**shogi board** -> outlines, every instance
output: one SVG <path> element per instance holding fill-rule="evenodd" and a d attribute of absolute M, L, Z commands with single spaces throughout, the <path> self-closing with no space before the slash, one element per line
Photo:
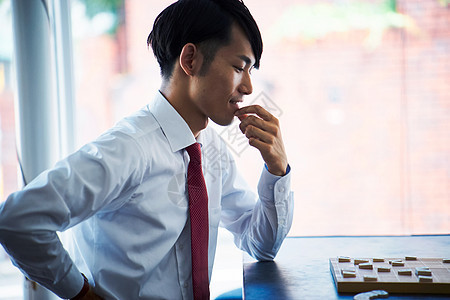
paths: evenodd
<path fill-rule="evenodd" d="M 442 258 L 417 258 L 417 260 L 405 260 L 405 258 L 384 258 L 384 262 L 373 262 L 372 258 L 367 258 L 373 265 L 373 269 L 360 269 L 359 266 L 354 264 L 354 258 L 349 262 L 339 262 L 337 258 L 330 258 L 330 267 L 338 292 L 363 292 L 375 290 L 384 290 L 390 293 L 413 293 L 436 294 L 450 294 L 450 263 L 444 263 Z M 417 267 L 428 267 L 432 274 L 432 282 L 420 282 L 415 272 Z M 355 269 L 356 277 L 352 278 L 344 278 L 341 269 Z M 393 266 L 389 264 L 389 260 L 400 260 L 404 262 L 404 266 Z M 413 275 L 399 275 L 398 270 L 411 269 Z M 377 281 L 364 281 L 364 275 L 371 275 L 377 277 Z M 378 267 L 391 267 L 390 272 L 378 272 Z"/>

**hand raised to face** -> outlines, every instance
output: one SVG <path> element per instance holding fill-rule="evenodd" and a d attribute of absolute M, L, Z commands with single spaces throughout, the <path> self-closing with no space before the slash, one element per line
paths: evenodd
<path fill-rule="evenodd" d="M 237 116 L 241 122 L 239 126 L 241 131 L 249 140 L 249 144 L 259 150 L 265 162 L 270 173 L 274 175 L 281 176 L 285 175 L 288 163 L 280 128 L 279 120 L 261 106 L 257 105 L 251 105 L 242 108 L 235 112 L 235 116 Z"/>

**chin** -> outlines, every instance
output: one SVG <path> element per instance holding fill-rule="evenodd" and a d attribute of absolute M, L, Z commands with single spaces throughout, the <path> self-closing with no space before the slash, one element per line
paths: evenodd
<path fill-rule="evenodd" d="M 221 126 L 226 126 L 230 125 L 233 121 L 234 120 L 234 116 L 230 119 L 231 118 L 225 119 L 218 119 L 220 118 L 211 119 L 213 122 Z"/>

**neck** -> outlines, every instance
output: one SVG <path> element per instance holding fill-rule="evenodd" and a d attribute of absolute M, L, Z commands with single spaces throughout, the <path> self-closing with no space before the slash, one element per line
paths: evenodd
<path fill-rule="evenodd" d="M 188 93 L 189 87 L 181 81 L 173 80 L 163 80 L 162 85 L 161 83 L 160 91 L 162 94 L 180 115 L 188 125 L 195 138 L 197 138 L 201 130 L 205 129 L 208 123 L 208 118 L 198 111 L 197 107 L 193 105 Z"/>

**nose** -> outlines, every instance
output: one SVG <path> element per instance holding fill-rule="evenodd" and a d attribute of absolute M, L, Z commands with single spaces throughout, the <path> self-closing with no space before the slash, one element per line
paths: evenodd
<path fill-rule="evenodd" d="M 241 80 L 238 91 L 242 94 L 245 95 L 250 95 L 253 91 L 253 89 L 250 75 L 248 72 L 244 72 L 244 74 Z"/>

